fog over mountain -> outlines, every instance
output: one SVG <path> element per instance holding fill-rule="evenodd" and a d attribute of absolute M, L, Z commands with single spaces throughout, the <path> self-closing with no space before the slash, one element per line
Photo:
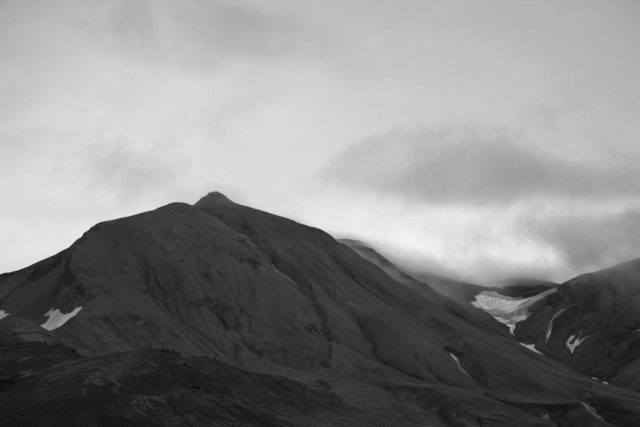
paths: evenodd
<path fill-rule="evenodd" d="M 640 251 L 638 235 L 639 145 L 640 6 L 637 1 L 483 2 L 342 1 L 338 2 L 284 1 L 56 1 L 0 1 L 0 167 L 2 171 L 0 233 L 12 246 L 0 256 L 0 271 L 16 270 L 56 252 L 97 221 L 132 214 L 174 200 L 190 202 L 212 188 L 220 188 L 237 200 L 321 227 L 336 234 L 378 243 L 397 258 L 491 283 L 512 276 L 535 276 L 559 281 L 636 257 Z"/>
<path fill-rule="evenodd" d="M 447 236 L 458 245 L 450 249 L 458 255 L 440 255 L 439 260 L 455 270 L 460 265 L 471 266 L 472 277 L 481 278 L 506 276 L 510 273 L 540 275 L 559 280 L 563 278 L 561 273 L 586 271 L 635 257 L 640 230 L 637 225 L 640 218 L 640 184 L 638 163 L 614 156 L 582 161 L 560 155 L 547 148 L 523 144 L 518 138 L 498 131 L 460 125 L 429 130 L 400 131 L 371 138 L 350 147 L 329 165 L 324 174 L 335 184 L 345 185 L 376 197 L 391 198 L 425 213 L 424 223 L 429 223 L 430 209 L 451 215 L 453 227 L 467 227 L 464 234 L 447 228 Z M 507 268 L 498 266 L 502 257 L 506 258 Z M 489 264 L 484 271 L 473 262 Z M 420 260 L 415 257 L 408 264 L 420 264 Z M 518 256 L 528 256 L 520 266 Z M 509 248 L 516 253 L 507 254 Z"/>

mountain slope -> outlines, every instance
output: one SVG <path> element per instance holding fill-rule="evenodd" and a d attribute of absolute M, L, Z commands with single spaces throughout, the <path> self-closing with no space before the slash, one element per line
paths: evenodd
<path fill-rule="evenodd" d="M 2 390 L 0 397 L 0 424 L 5 425 L 155 425 L 161 424 L 184 425 L 298 425 L 321 420 L 325 423 L 335 425 L 351 425 L 362 420 L 362 416 L 329 393 L 311 389 L 293 381 L 278 377 L 247 372 L 208 358 L 186 358 L 174 352 L 147 350 L 119 353 L 87 358 L 78 356 L 64 347 L 32 343 L 11 347 L 2 353 Z"/>
<path fill-rule="evenodd" d="M 339 241 L 347 245 L 362 257 L 375 265 L 398 282 L 405 285 L 414 291 L 420 293 L 441 307 L 446 307 L 453 313 L 475 323 L 479 326 L 495 332 L 505 332 L 503 328 L 488 315 L 466 303 L 472 300 L 474 295 L 488 288 L 455 281 L 433 275 L 421 275 L 419 280 L 399 268 L 371 247 L 362 242 L 351 239 L 342 239 Z M 429 280 L 424 280 L 427 276 Z"/>
<path fill-rule="evenodd" d="M 533 313 L 530 318 L 520 324 L 517 331 L 518 336 L 536 343 L 536 346 L 580 372 L 617 384 L 639 390 L 640 370 L 636 361 L 640 355 L 640 260 L 635 260 L 595 273 L 582 275 L 563 284 L 557 288 L 557 292 Z"/>
<path fill-rule="evenodd" d="M 399 281 L 323 231 L 234 203 L 214 192 L 193 205 L 176 203 L 138 215 L 96 225 L 64 252 L 25 269 L 0 276 L 0 308 L 9 315 L 0 321 L 0 326 L 13 317 L 51 327 L 50 335 L 86 358 L 111 366 L 110 354 L 129 351 L 138 356 L 148 347 L 177 350 L 185 358 L 207 356 L 246 372 L 283 376 L 310 389 L 324 388 L 345 407 L 386 424 L 411 423 L 433 425 L 438 422 L 459 425 L 495 424 L 550 425 L 554 420 L 565 424 L 582 418 L 598 425 L 600 416 L 616 424 L 640 423 L 640 394 L 606 386 L 572 372 L 559 363 L 529 351 L 508 336 L 482 324 L 474 314 L 419 283 Z M 29 380 L 27 376 L 0 393 L 10 393 Z"/>

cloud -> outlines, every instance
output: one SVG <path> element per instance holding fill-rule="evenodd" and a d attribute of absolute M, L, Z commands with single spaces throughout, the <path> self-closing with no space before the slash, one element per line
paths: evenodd
<path fill-rule="evenodd" d="M 622 262 L 640 257 L 640 206 L 636 205 L 620 211 L 594 215 L 583 207 L 559 216 L 550 216 L 537 217 L 533 215 L 523 218 L 520 223 L 520 232 L 531 236 L 549 246 L 562 255 L 567 266 L 575 273 L 593 271 Z"/>
<path fill-rule="evenodd" d="M 123 140 L 119 141 L 100 141 L 93 144 L 89 149 L 84 151 L 84 158 L 79 161 L 80 165 L 77 174 L 86 176 L 86 188 L 90 191 L 99 190 L 125 202 L 157 194 L 176 194 L 184 183 L 184 179 L 188 174 L 190 161 L 183 149 L 177 141 L 171 139 L 147 141 L 141 148 Z"/>
<path fill-rule="evenodd" d="M 601 157 L 599 162 L 580 162 L 530 143 L 526 144 L 507 132 L 474 128 L 467 126 L 457 126 L 413 131 L 397 131 L 366 139 L 353 145 L 336 158 L 324 172 L 332 182 L 378 193 L 403 197 L 409 200 L 470 205 L 486 204 L 505 205 L 532 198 L 553 198 L 568 199 L 632 197 L 640 195 L 640 168 L 623 160 Z"/>
<path fill-rule="evenodd" d="M 190 0 L 181 2 L 161 1 L 122 1 L 108 12 L 102 24 L 102 31 L 96 32 L 91 25 L 84 25 L 84 32 L 132 59 L 150 61 L 155 64 L 169 65 L 183 69 L 193 67 L 205 69 L 227 63 L 229 59 L 272 60 L 303 53 L 319 41 L 312 34 L 310 22 L 302 23 L 292 16 L 270 12 L 238 2 Z"/>
<path fill-rule="evenodd" d="M 31 195 L 37 197 L 39 203 L 45 203 L 49 206 L 65 201 L 69 197 L 83 199 L 88 203 L 106 198 L 128 203 L 139 200 L 153 199 L 161 195 L 180 193 L 189 172 L 191 161 L 186 147 L 170 137 L 160 138 L 150 138 L 135 142 L 125 136 L 96 136 L 88 133 L 78 132 L 63 132 L 45 128 L 38 128 L 8 135 L 0 135 L 0 153 L 5 165 L 3 170 L 7 178 L 16 183 L 15 187 L 6 186 L 0 193 L 9 199 L 16 199 Z M 48 186 L 54 187 L 56 191 L 42 191 Z"/>
<path fill-rule="evenodd" d="M 494 2 L 450 8 L 450 2 L 378 2 L 374 8 L 359 1 L 319 2 L 244 0 L 112 0 L 59 0 L 54 7 L 42 0 L 0 2 L 0 164 L 6 184 L 0 187 L 1 200 L 12 200 L 4 209 L 0 231 L 11 237 L 23 234 L 43 256 L 63 247 L 95 221 L 126 215 L 174 200 L 193 200 L 210 188 L 233 189 L 245 203 L 328 229 L 363 234 L 470 274 L 491 265 L 519 268 L 533 264 L 565 273 L 570 264 L 581 265 L 564 254 L 571 246 L 546 236 L 547 229 L 568 215 L 565 211 L 536 216 L 531 213 L 568 200 L 574 212 L 584 212 L 599 204 L 626 203 L 637 197 L 638 131 L 638 7 L 629 5 L 581 7 L 574 4 L 553 5 Z M 453 123 L 459 120 L 501 126 L 497 131 L 456 125 L 410 131 L 387 131 L 414 124 Z M 20 254 L 26 243 L 12 247 L 14 267 L 37 260 L 36 252 Z M 312 179 L 325 161 L 346 148 L 318 183 Z M 324 191 L 339 194 L 330 204 L 321 202 Z M 377 134 L 348 148 L 344 143 Z M 30 230 L 38 220 L 43 225 L 37 234 Z"/>
<path fill-rule="evenodd" d="M 531 143 L 512 132 L 461 125 L 413 131 L 394 131 L 357 142 L 335 158 L 323 172 L 323 181 L 368 201 L 369 208 L 359 214 L 372 223 L 360 237 L 377 240 L 394 249 L 396 256 L 417 270 L 438 268 L 424 266 L 437 261 L 450 271 L 459 271 L 470 280 L 489 282 L 509 276 L 528 275 L 563 281 L 575 275 L 608 267 L 640 256 L 640 169 L 630 160 L 604 149 L 598 157 L 571 156 L 566 146 L 562 156 L 548 147 Z M 384 203 L 398 206 L 389 214 L 378 211 L 375 206 Z M 412 241 L 409 251 L 396 249 Z"/>

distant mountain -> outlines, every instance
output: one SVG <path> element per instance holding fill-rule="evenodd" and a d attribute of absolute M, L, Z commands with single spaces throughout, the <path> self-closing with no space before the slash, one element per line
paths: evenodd
<path fill-rule="evenodd" d="M 476 295 L 481 292 L 491 289 L 483 286 L 462 281 L 452 279 L 435 274 L 422 272 L 416 275 L 419 280 L 426 283 L 435 290 L 441 294 L 454 300 L 461 304 L 473 301 Z"/>
<path fill-rule="evenodd" d="M 538 348 L 575 369 L 588 375 L 622 386 L 640 390 L 640 365 L 636 362 L 640 356 L 640 260 L 634 260 L 603 271 L 579 276 L 559 286 L 556 293 L 548 298 L 527 320 L 518 325 L 517 336 L 535 343 Z"/>
<path fill-rule="evenodd" d="M 640 391 L 640 280 L 640 258 L 599 272 L 579 276 L 562 284 L 532 279 L 515 279 L 502 288 L 481 289 L 471 286 L 460 289 L 460 285 L 453 282 L 451 291 L 437 289 L 442 292 L 448 292 L 459 301 L 471 301 L 472 305 L 490 314 L 500 323 L 507 325 L 514 336 L 530 349 L 550 356 L 576 370 L 600 381 Z M 468 293 L 475 294 L 471 299 Z"/>
<path fill-rule="evenodd" d="M 0 276 L 0 362 L 0 423 L 6 425 L 43 423 L 78 425 L 95 424 L 374 425 L 572 425 L 640 425 L 640 393 L 600 383 L 524 347 L 483 312 L 440 295 L 429 286 L 368 253 L 352 249 L 321 230 L 237 204 L 218 193 L 210 193 L 193 206 L 176 202 L 149 212 L 95 225 L 65 251 L 22 270 Z"/>
<path fill-rule="evenodd" d="M 531 278 L 514 278 L 506 281 L 504 285 L 499 288 L 501 294 L 512 297 L 520 297 L 518 298 L 530 297 L 558 286 L 559 283 Z"/>
<path fill-rule="evenodd" d="M 511 279 L 501 284 L 501 286 L 487 287 L 452 279 L 431 273 L 421 272 L 410 274 L 394 264 L 366 243 L 352 239 L 341 239 L 340 241 L 348 245 L 366 259 L 377 265 L 384 271 L 401 283 L 410 284 L 416 289 L 429 288 L 458 303 L 459 307 L 485 327 L 502 331 L 513 330 L 516 322 L 506 321 L 498 315 L 502 311 L 506 314 L 516 316 L 515 306 L 524 303 L 521 308 L 521 312 L 533 302 L 532 298 L 527 305 L 524 300 L 550 290 L 558 285 L 552 282 L 529 278 L 519 278 Z M 520 313 L 518 321 L 524 317 Z"/>

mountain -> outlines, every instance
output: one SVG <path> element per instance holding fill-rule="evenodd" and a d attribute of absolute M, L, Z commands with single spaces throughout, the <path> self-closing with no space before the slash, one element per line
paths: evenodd
<path fill-rule="evenodd" d="M 640 391 L 640 363 L 636 361 L 640 355 L 640 258 L 599 272 L 581 275 L 562 284 L 532 279 L 515 279 L 505 287 L 481 289 L 472 285 L 461 288 L 452 281 L 454 291 L 438 290 L 450 294 L 460 302 L 470 301 L 472 305 L 492 315 L 495 320 L 508 326 L 511 333 L 528 347 L 537 352 L 546 354 L 574 369 L 606 384 L 613 384 Z"/>
<path fill-rule="evenodd" d="M 444 297 L 439 298 L 439 303 L 444 306 L 451 305 L 450 299 L 458 303 L 458 308 L 466 312 L 466 317 L 471 318 L 485 328 L 504 333 L 508 331 L 513 334 L 516 322 L 509 318 L 516 317 L 518 321 L 525 317 L 521 314 L 537 299 L 529 298 L 554 288 L 553 283 L 534 279 L 513 279 L 498 287 L 487 287 L 448 278 L 433 273 L 421 272 L 410 274 L 394 264 L 366 243 L 352 239 L 341 239 L 340 241 L 346 244 L 363 257 L 376 265 L 396 280 L 412 287 L 417 290 L 433 290 Z M 521 305 L 520 310 L 515 310 L 515 305 Z"/>
<path fill-rule="evenodd" d="M 640 352 L 640 259 L 632 261 L 598 272 L 579 276 L 557 287 L 557 291 L 535 310 L 528 319 L 518 324 L 516 334 L 519 338 L 534 342 L 537 348 L 583 373 L 613 384 L 640 390 L 640 366 L 637 362 Z"/>
<path fill-rule="evenodd" d="M 452 279 L 431 273 L 422 272 L 415 275 L 416 278 L 421 281 L 430 284 L 428 285 L 441 294 L 452 299 L 460 304 L 465 305 L 474 299 L 477 294 L 490 289 L 486 287 L 462 281 Z"/>
<path fill-rule="evenodd" d="M 524 298 L 533 296 L 556 287 L 558 286 L 558 283 L 545 280 L 530 278 L 514 278 L 506 281 L 504 285 L 498 288 L 501 294 L 512 297 Z"/>
<path fill-rule="evenodd" d="M 623 425 L 640 425 L 640 393 L 590 379 L 543 355 L 524 347 L 486 314 L 445 297 L 418 280 L 381 266 L 319 229 L 234 203 L 219 193 L 211 193 L 193 205 L 173 203 L 146 213 L 97 224 L 64 251 L 22 270 L 0 276 L 1 339 L 0 420 L 4 424 L 130 424 L 175 424 L 302 425 Z"/>
<path fill-rule="evenodd" d="M 431 274 L 422 274 L 415 277 L 400 268 L 370 246 L 360 241 L 352 239 L 340 239 L 339 241 L 347 245 L 362 257 L 378 267 L 398 282 L 403 284 L 418 292 L 422 293 L 441 307 L 447 307 L 450 311 L 475 323 L 479 326 L 498 333 L 505 331 L 503 327 L 496 323 L 491 315 L 468 304 L 473 299 L 475 295 L 487 289 L 481 286 L 460 282 Z"/>

